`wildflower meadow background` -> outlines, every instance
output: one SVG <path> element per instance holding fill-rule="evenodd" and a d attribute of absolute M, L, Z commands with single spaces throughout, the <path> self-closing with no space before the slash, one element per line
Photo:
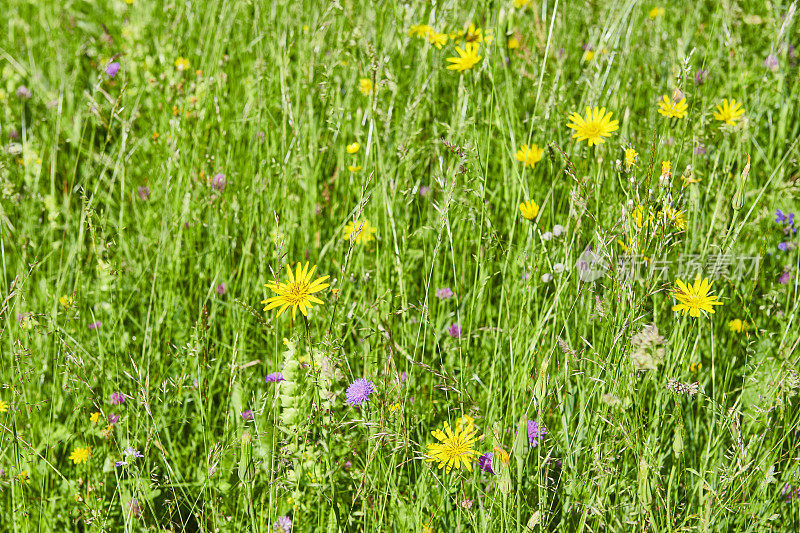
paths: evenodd
<path fill-rule="evenodd" d="M 535 531 L 799 531 L 800 525 L 798 314 L 800 132 L 797 5 L 788 1 L 677 2 L 516 0 L 298 1 L 0 0 L 0 505 L 0 531 L 514 532 Z"/>

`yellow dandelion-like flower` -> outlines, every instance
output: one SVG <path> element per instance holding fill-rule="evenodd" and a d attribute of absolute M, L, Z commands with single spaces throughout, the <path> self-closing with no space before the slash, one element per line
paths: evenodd
<path fill-rule="evenodd" d="M 190 63 L 188 59 L 184 57 L 179 57 L 175 60 L 174 64 L 176 68 L 179 72 L 181 72 L 188 69 L 190 65 Z"/>
<path fill-rule="evenodd" d="M 400 403 L 396 402 L 389 407 L 389 410 L 390 412 L 394 412 L 401 408 L 401 407 Z"/>
<path fill-rule="evenodd" d="M 409 30 L 408 35 L 412 37 L 417 36 L 415 37 L 423 38 L 427 37 L 434 29 L 428 25 L 421 24 L 423 25 L 412 25 Z"/>
<path fill-rule="evenodd" d="M 328 287 L 329 283 L 324 283 L 330 276 L 324 276 L 312 281 L 312 277 L 317 267 L 316 265 L 309 270 L 309 265 L 307 261 L 304 267 L 299 261 L 296 267 L 296 274 L 292 272 L 290 265 L 286 265 L 289 280 L 288 283 L 271 281 L 264 286 L 278 295 L 260 301 L 265 304 L 264 311 L 276 308 L 280 308 L 277 314 L 278 318 L 287 308 L 292 307 L 292 319 L 296 319 L 296 312 L 298 308 L 305 317 L 313 304 L 324 304 L 324 302 L 312 295 Z"/>
<path fill-rule="evenodd" d="M 349 171 L 354 173 L 359 171 L 362 170 L 362 166 L 360 165 L 349 165 L 348 168 Z"/>
<path fill-rule="evenodd" d="M 540 207 L 532 199 L 527 202 L 519 204 L 519 209 L 523 217 L 529 220 L 535 220 L 539 212 Z"/>
<path fill-rule="evenodd" d="M 695 373 L 699 372 L 702 368 L 702 363 L 698 362 L 691 362 L 689 368 L 690 372 Z"/>
<path fill-rule="evenodd" d="M 90 421 L 94 424 L 98 423 L 100 419 L 101 413 L 99 412 L 95 412 L 90 415 Z"/>
<path fill-rule="evenodd" d="M 648 213 L 648 215 L 645 219 L 645 209 L 643 205 L 639 205 L 632 211 L 632 217 L 635 225 L 639 228 L 645 226 L 654 218 L 652 213 Z"/>
<path fill-rule="evenodd" d="M 612 132 L 617 130 L 619 126 L 619 120 L 611 120 L 612 112 L 606 112 L 606 108 L 602 108 L 594 107 L 594 109 L 586 107 L 586 117 L 581 117 L 577 112 L 573 112 L 568 119 L 572 122 L 567 124 L 567 127 L 576 131 L 572 136 L 579 142 L 587 139 L 589 147 L 605 142 L 603 137 L 610 137 Z"/>
<path fill-rule="evenodd" d="M 512 36 L 508 40 L 507 45 L 508 49 L 512 50 L 515 49 L 519 48 L 520 44 L 518 39 Z"/>
<path fill-rule="evenodd" d="M 482 29 L 476 28 L 474 24 L 470 24 L 469 28 L 464 35 L 464 38 L 467 43 L 482 43 L 491 44 L 493 40 L 492 31 L 488 30 L 484 33 Z"/>
<path fill-rule="evenodd" d="M 29 481 L 30 478 L 28 473 L 26 470 L 22 470 L 17 474 L 16 478 L 22 483 L 25 483 Z"/>
<path fill-rule="evenodd" d="M 729 125 L 735 125 L 737 120 L 738 120 L 743 116 L 745 112 L 740 103 L 739 103 L 734 99 L 731 99 L 729 103 L 728 99 L 723 99 L 722 104 L 716 106 L 717 112 L 713 113 L 713 115 L 716 120 L 724 122 Z"/>
<path fill-rule="evenodd" d="M 474 426 L 467 427 L 463 426 L 457 427 L 454 433 L 447 422 L 443 430 L 434 430 L 431 435 L 440 442 L 428 444 L 429 455 L 425 461 L 430 462 L 438 462 L 438 468 L 447 467 L 447 473 L 454 467 L 459 470 L 463 467 L 472 473 L 472 462 L 477 453 L 473 446 L 477 439 Z"/>
<path fill-rule="evenodd" d="M 740 319 L 733 319 L 728 324 L 729 330 L 736 333 L 741 333 L 746 330 L 750 326 L 747 322 Z"/>
<path fill-rule="evenodd" d="M 449 36 L 445 33 L 438 33 L 434 31 L 430 31 L 427 36 L 427 40 L 432 44 L 438 49 L 441 49 L 447 42 Z"/>
<path fill-rule="evenodd" d="M 464 415 L 456 419 L 456 423 L 455 427 L 457 431 L 462 428 L 465 429 L 470 430 L 474 428 L 474 418 L 468 415 Z"/>
<path fill-rule="evenodd" d="M 693 317 L 699 317 L 701 312 L 708 312 L 713 314 L 715 312 L 712 306 L 717 305 L 722 305 L 722 302 L 717 301 L 717 296 L 709 293 L 712 282 L 707 279 L 701 279 L 699 273 L 696 277 L 693 285 L 688 285 L 678 278 L 676 281 L 677 288 L 673 290 L 673 295 L 679 303 L 673 306 L 672 311 L 682 311 L 684 315 L 688 314 Z"/>
<path fill-rule="evenodd" d="M 92 452 L 91 446 L 87 446 L 82 448 L 79 447 L 74 449 L 69 457 L 69 459 L 73 461 L 74 464 L 78 464 L 87 462 Z"/>
<path fill-rule="evenodd" d="M 687 113 L 688 107 L 685 97 L 679 99 L 674 101 L 667 95 L 663 95 L 658 105 L 659 106 L 658 113 L 667 118 L 678 118 L 678 119 L 686 117 Z"/>
<path fill-rule="evenodd" d="M 527 145 L 522 145 L 515 155 L 515 157 L 518 161 L 523 162 L 533 168 L 537 162 L 538 162 L 542 159 L 543 149 L 539 148 L 534 142 L 530 147 Z"/>
<path fill-rule="evenodd" d="M 59 298 L 59 302 L 62 306 L 67 307 L 71 307 L 74 303 L 74 299 L 70 296 L 64 295 Z"/>
<path fill-rule="evenodd" d="M 353 142 L 353 143 L 346 146 L 346 150 L 348 154 L 354 154 L 358 152 L 360 148 L 360 144 L 357 142 Z"/>
<path fill-rule="evenodd" d="M 530 4 L 532 0 L 513 0 L 513 4 L 515 8 L 520 9 L 526 7 Z"/>
<path fill-rule="evenodd" d="M 357 220 L 348 222 L 343 231 L 344 232 L 343 239 L 348 240 L 354 239 L 355 244 L 365 243 L 375 239 L 376 227 L 372 226 L 369 221 L 366 219 L 362 221 Z"/>
<path fill-rule="evenodd" d="M 370 94 L 374 89 L 374 85 L 371 79 L 365 78 L 360 78 L 359 83 L 359 90 L 362 94 L 366 96 Z"/>
<path fill-rule="evenodd" d="M 423 533 L 434 533 L 434 530 L 431 524 L 429 523 L 425 523 L 427 524 L 423 524 Z"/>
<path fill-rule="evenodd" d="M 667 176 L 667 177 L 671 175 L 671 162 L 667 160 L 666 161 L 662 161 L 662 176 Z"/>
<path fill-rule="evenodd" d="M 0 400 L 0 413 L 4 413 L 8 411 L 9 407 L 9 404 L 6 402 L 2 400 Z"/>
<path fill-rule="evenodd" d="M 582 62 L 587 62 L 591 61 L 594 57 L 595 56 L 595 52 L 591 49 L 587 49 L 584 53 L 582 57 Z"/>
<path fill-rule="evenodd" d="M 627 169 L 629 169 L 636 166 L 636 161 L 638 153 L 631 147 L 625 149 L 625 165 Z"/>
<path fill-rule="evenodd" d="M 446 58 L 446 61 L 454 64 L 445 67 L 449 70 L 456 70 L 460 72 L 470 69 L 481 60 L 482 56 L 478 55 L 479 45 L 475 43 L 467 43 L 464 49 L 456 45 L 456 52 L 459 56 Z"/>
<path fill-rule="evenodd" d="M 649 18 L 654 20 L 655 19 L 664 15 L 665 14 L 665 10 L 664 8 L 659 6 L 660 7 L 655 7 L 650 10 L 649 13 Z"/>
<path fill-rule="evenodd" d="M 682 231 L 686 229 L 686 217 L 684 212 L 680 210 L 674 209 L 666 205 L 663 210 L 658 213 L 663 219 L 666 223 L 670 223 Z"/>

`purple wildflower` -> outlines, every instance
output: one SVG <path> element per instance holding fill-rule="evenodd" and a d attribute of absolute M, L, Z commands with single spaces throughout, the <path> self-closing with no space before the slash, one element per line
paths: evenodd
<path fill-rule="evenodd" d="M 779 278 L 779 283 L 784 284 L 788 284 L 792 276 L 791 269 L 792 268 L 787 266 L 784 271 Z"/>
<path fill-rule="evenodd" d="M 525 281 L 529 280 L 531 273 L 526 271 L 522 273 L 521 278 L 524 282 Z"/>
<path fill-rule="evenodd" d="M 116 75 L 120 69 L 120 64 L 117 62 L 110 62 L 106 68 L 106 73 L 109 77 L 113 79 Z"/>
<path fill-rule="evenodd" d="M 556 60 L 557 59 L 561 59 L 565 54 L 565 49 L 564 47 L 560 47 L 555 53 Z"/>
<path fill-rule="evenodd" d="M 265 382 L 268 383 L 278 383 L 282 381 L 285 381 L 285 379 L 281 372 L 275 372 L 268 374 L 265 378 Z"/>
<path fill-rule="evenodd" d="M 706 80 L 708 75 L 708 71 L 704 68 L 702 68 L 697 71 L 695 76 L 694 81 L 696 85 L 700 85 L 704 84 Z"/>
<path fill-rule="evenodd" d="M 128 503 L 128 508 L 133 517 L 138 518 L 142 517 L 142 509 L 137 499 L 133 497 Z"/>
<path fill-rule="evenodd" d="M 26 86 L 25 85 L 21 85 L 17 88 L 16 93 L 17 97 L 21 99 L 26 100 L 30 99 L 32 97 L 32 93 L 30 89 Z"/>
<path fill-rule="evenodd" d="M 146 186 L 140 186 L 137 190 L 138 195 L 141 200 L 145 201 L 149 200 L 150 196 L 150 191 L 148 187 Z"/>
<path fill-rule="evenodd" d="M 408 376 L 406 371 L 403 371 L 400 376 L 401 382 L 404 383 L 408 380 L 407 379 Z"/>
<path fill-rule="evenodd" d="M 788 251 L 789 247 L 789 243 L 787 242 L 782 242 L 778 244 L 778 249 L 784 251 Z"/>
<path fill-rule="evenodd" d="M 530 445 L 533 449 L 538 446 L 539 441 L 548 431 L 544 425 L 540 425 L 535 421 L 529 420 L 527 425 L 528 439 Z"/>
<path fill-rule="evenodd" d="M 430 191 L 429 187 L 425 185 L 421 185 L 419 188 L 419 192 L 420 196 L 425 197 L 429 196 Z"/>
<path fill-rule="evenodd" d="M 112 425 L 116 424 L 119 420 L 120 419 L 119 415 L 117 415 L 112 413 L 108 415 L 108 421 L 110 425 Z"/>
<path fill-rule="evenodd" d="M 445 288 L 438 289 L 435 294 L 438 299 L 443 300 L 451 298 L 454 294 L 452 290 L 448 287 L 443 287 Z"/>
<path fill-rule="evenodd" d="M 287 516 L 282 516 L 277 519 L 273 524 L 273 533 L 291 533 L 292 527 L 292 520 Z"/>
<path fill-rule="evenodd" d="M 458 338 L 462 335 L 462 330 L 461 326 L 457 323 L 453 323 L 449 328 L 448 330 L 448 334 L 453 338 Z"/>
<path fill-rule="evenodd" d="M 123 450 L 123 454 L 127 456 L 136 458 L 140 458 L 144 457 L 135 447 L 131 446 Z"/>
<path fill-rule="evenodd" d="M 694 154 L 697 155 L 705 155 L 707 151 L 707 150 L 704 145 L 700 144 L 697 144 L 694 149 Z"/>
<path fill-rule="evenodd" d="M 227 291 L 226 284 L 225 286 L 224 282 L 219 284 L 216 288 L 216 293 L 221 296 L 225 295 Z"/>
<path fill-rule="evenodd" d="M 217 190 L 221 192 L 224 191 L 226 184 L 225 174 L 221 173 L 217 173 L 212 180 L 212 189 Z"/>
<path fill-rule="evenodd" d="M 102 325 L 102 323 L 101 321 L 97 321 L 88 325 L 88 329 L 93 330 L 99 329 Z"/>
<path fill-rule="evenodd" d="M 110 397 L 110 401 L 112 405 L 119 405 L 125 402 L 126 398 L 124 394 L 120 392 L 113 392 Z"/>
<path fill-rule="evenodd" d="M 490 474 L 494 474 L 494 471 L 492 469 L 492 464 L 493 452 L 487 452 L 480 456 L 478 462 L 480 469 Z"/>
<path fill-rule="evenodd" d="M 365 378 L 359 378 L 352 382 L 346 391 L 346 403 L 355 406 L 359 406 L 370 398 L 369 397 L 375 390 L 374 384 Z"/>
<path fill-rule="evenodd" d="M 253 420 L 254 416 L 254 413 L 252 409 L 248 409 L 242 412 L 242 418 L 247 421 L 248 420 Z"/>
<path fill-rule="evenodd" d="M 787 216 L 783 213 L 781 209 L 777 208 L 779 209 L 776 209 L 776 214 L 775 223 L 778 224 L 782 224 L 787 220 Z"/>
<path fill-rule="evenodd" d="M 764 64 L 766 68 L 772 71 L 777 70 L 779 64 L 777 56 L 773 54 L 771 54 L 766 57 Z"/>

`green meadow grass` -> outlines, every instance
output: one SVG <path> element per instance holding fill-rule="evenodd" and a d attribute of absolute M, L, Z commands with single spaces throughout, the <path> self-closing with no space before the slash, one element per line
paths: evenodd
<path fill-rule="evenodd" d="M 798 236 L 775 216 L 799 209 L 800 125 L 796 6 L 789 2 L 731 1 L 663 4 L 629 1 L 458 2 L 262 1 L 152 2 L 0 0 L 0 462 L 0 531 L 270 531 L 283 515 L 296 531 L 800 531 L 798 444 Z M 285 265 L 312 264 L 330 284 L 306 318 L 262 310 L 269 281 L 287 281 Z M 465 416 L 474 418 L 477 455 L 493 451 L 492 474 L 478 468 L 445 470 L 426 460 L 434 431 Z M 494 38 L 480 45 L 481 61 L 463 73 L 445 69 L 457 46 L 451 36 L 441 50 L 408 30 L 423 23 L 444 34 L 466 30 L 471 22 Z M 620 127 L 598 147 L 572 139 L 567 117 L 590 106 L 606 107 Z M 723 305 L 697 318 L 673 311 L 676 278 L 691 282 L 697 270 Z M 668 119 L 657 113 L 659 99 L 677 89 L 686 95 L 687 117 Z M 345 390 L 359 377 L 373 381 L 376 391 L 359 407 L 347 404 Z M 734 97 L 746 113 L 733 127 L 713 119 L 715 106 Z M 346 223 L 366 219 L 376 228 L 375 239 L 360 244 L 343 237 Z M 514 158 L 521 145 L 535 143 L 545 151 L 533 168 Z M 652 323 L 663 338 L 645 351 L 636 335 Z M 684 212 L 684 230 L 656 214 L 666 206 Z M 532 199 L 541 207 L 535 222 L 522 218 L 518 205 Z M 606 268 L 591 282 L 579 266 L 589 257 Z M 528 440 L 528 420 L 548 428 L 535 447 Z M 620 265 L 633 257 L 643 271 L 632 279 Z M 640 227 L 632 221 L 637 207 L 655 216 Z M 624 165 L 626 147 L 639 153 L 634 167 Z M 280 370 L 287 381 L 267 384 L 264 376 Z M 116 467 L 131 446 L 143 455 Z M 728 325 L 736 318 L 749 324 L 740 334 Z M 105 71 L 112 60 L 121 66 L 113 79 Z M 368 95 L 359 90 L 361 78 L 374 84 Z M 87 461 L 69 459 L 90 445 Z M 662 179 L 663 160 L 671 161 L 671 176 Z M 435 291 L 448 287 L 454 296 L 440 300 Z"/>

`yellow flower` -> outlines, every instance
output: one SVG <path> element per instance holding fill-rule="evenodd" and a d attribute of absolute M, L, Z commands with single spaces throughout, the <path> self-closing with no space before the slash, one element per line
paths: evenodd
<path fill-rule="evenodd" d="M 518 206 L 523 217 L 529 220 L 535 220 L 539 212 L 539 206 L 533 200 L 529 200 L 527 203 L 522 203 Z"/>
<path fill-rule="evenodd" d="M 691 362 L 689 368 L 690 372 L 695 373 L 699 372 L 702 368 L 702 363 L 698 362 Z"/>
<path fill-rule="evenodd" d="M 433 30 L 433 28 L 427 25 L 412 25 L 408 33 L 409 36 L 416 36 L 420 38 L 424 38 L 428 36 Z"/>
<path fill-rule="evenodd" d="M 693 317 L 700 317 L 701 311 L 706 312 L 714 313 L 713 305 L 722 305 L 722 302 L 717 301 L 717 296 L 709 294 L 711 283 L 708 279 L 701 279 L 698 273 L 692 285 L 687 285 L 679 279 L 676 280 L 677 288 L 673 290 L 673 295 L 680 303 L 673 306 L 672 311 L 682 311 L 684 315 L 688 314 Z"/>
<path fill-rule="evenodd" d="M 729 125 L 735 125 L 737 120 L 743 116 L 745 112 L 740 103 L 737 103 L 735 99 L 731 99 L 730 103 L 727 99 L 723 99 L 722 104 L 716 106 L 717 111 L 713 115 L 716 120 L 724 122 Z"/>
<path fill-rule="evenodd" d="M 612 112 L 607 113 L 605 108 L 594 107 L 593 111 L 587 106 L 585 118 L 581 117 L 577 112 L 573 112 L 568 119 L 572 122 L 566 125 L 577 132 L 571 136 L 579 141 L 587 140 L 590 147 L 604 142 L 603 137 L 610 137 L 612 132 L 617 130 L 619 126 L 619 120 L 611 120 Z"/>
<path fill-rule="evenodd" d="M 594 57 L 595 56 L 595 52 L 591 49 L 587 49 L 584 53 L 582 57 L 582 62 L 587 62 L 591 61 Z"/>
<path fill-rule="evenodd" d="M 668 206 L 664 206 L 664 208 L 657 213 L 657 216 L 662 219 L 666 223 L 672 223 L 680 230 L 686 230 L 686 220 L 685 213 L 680 210 L 674 209 Z"/>
<path fill-rule="evenodd" d="M 423 533 L 434 533 L 434 530 L 431 524 L 429 523 L 425 523 L 427 524 L 423 524 Z"/>
<path fill-rule="evenodd" d="M 520 44 L 518 40 L 514 37 L 513 36 L 508 39 L 508 44 L 507 42 L 508 49 L 512 49 L 511 50 L 519 48 Z"/>
<path fill-rule="evenodd" d="M 8 403 L 2 400 L 0 400 L 0 413 L 4 413 L 8 411 L 9 407 Z"/>
<path fill-rule="evenodd" d="M 747 322 L 740 319 L 733 319 L 728 324 L 729 330 L 736 333 L 741 333 L 747 329 L 748 329 L 749 325 Z"/>
<path fill-rule="evenodd" d="M 650 10 L 649 13 L 649 18 L 651 19 L 655 19 L 664 15 L 665 14 L 665 10 L 664 8 L 659 6 L 660 7 L 655 7 Z"/>
<path fill-rule="evenodd" d="M 394 412 L 398 410 L 401 406 L 400 403 L 396 403 L 398 402 L 394 403 L 389 407 L 390 412 Z"/>
<path fill-rule="evenodd" d="M 459 57 L 453 57 L 447 58 L 445 60 L 454 64 L 447 66 L 447 69 L 452 70 L 456 70 L 460 72 L 470 69 L 481 60 L 482 56 L 478 56 L 479 45 L 474 43 L 467 43 L 465 46 L 466 50 L 456 45 L 456 51 Z"/>
<path fill-rule="evenodd" d="M 534 169 L 535 164 L 541 160 L 543 153 L 543 149 L 539 148 L 534 142 L 530 147 L 527 145 L 522 145 L 515 155 L 515 158 L 519 161 L 529 165 Z"/>
<path fill-rule="evenodd" d="M 427 36 L 427 40 L 437 48 L 437 49 L 441 49 L 443 45 L 447 43 L 448 35 L 444 33 L 438 33 L 434 31 L 430 31 Z"/>
<path fill-rule="evenodd" d="M 71 296 L 64 295 L 59 298 L 59 301 L 61 305 L 65 307 L 69 307 L 73 305 L 74 304 L 74 300 Z"/>
<path fill-rule="evenodd" d="M 132 5 L 134 1 L 135 0 L 124 0 L 128 5 Z"/>
<path fill-rule="evenodd" d="M 662 162 L 662 176 L 670 176 L 671 174 L 671 162 L 667 160 L 663 161 Z"/>
<path fill-rule="evenodd" d="M 457 427 L 454 433 L 448 423 L 444 423 L 444 430 L 434 430 L 431 435 L 440 442 L 428 444 L 429 456 L 425 461 L 430 462 L 437 462 L 439 468 L 447 467 L 447 473 L 451 471 L 453 467 L 460 469 L 464 467 L 472 473 L 472 461 L 477 452 L 473 447 L 477 439 L 474 427 Z"/>
<path fill-rule="evenodd" d="M 532 0 L 513 0 L 514 7 L 518 9 L 523 8 L 529 5 Z"/>
<path fill-rule="evenodd" d="M 365 95 L 369 95 L 373 91 L 374 87 L 372 80 L 365 78 L 361 78 L 359 81 L 359 91 Z"/>
<path fill-rule="evenodd" d="M 90 415 L 90 421 L 94 424 L 96 424 L 100 419 L 101 414 L 99 412 L 95 412 Z"/>
<path fill-rule="evenodd" d="M 367 219 L 362 220 L 351 221 L 345 226 L 343 232 L 344 232 L 343 239 L 348 240 L 354 239 L 355 244 L 365 243 L 375 239 L 374 238 L 377 228 L 371 225 Z"/>
<path fill-rule="evenodd" d="M 658 113 L 667 118 L 684 118 L 687 114 L 688 106 L 685 97 L 678 100 L 674 101 L 666 95 L 663 95 L 659 105 Z"/>
<path fill-rule="evenodd" d="M 174 64 L 178 71 L 183 71 L 189 68 L 190 64 L 189 60 L 187 58 L 183 57 L 179 57 L 175 60 Z"/>
<path fill-rule="evenodd" d="M 632 217 L 634 222 L 636 226 L 640 228 L 649 223 L 653 218 L 652 213 L 649 213 L 647 218 L 645 220 L 644 213 L 644 206 L 640 205 L 634 209 L 632 213 Z"/>
<path fill-rule="evenodd" d="M 348 154 L 353 154 L 357 153 L 361 145 L 357 142 L 353 142 L 353 143 L 346 146 L 346 150 Z"/>
<path fill-rule="evenodd" d="M 348 168 L 349 171 L 354 173 L 359 171 L 362 170 L 362 166 L 360 165 L 349 165 Z"/>
<path fill-rule="evenodd" d="M 277 316 L 279 317 L 288 307 L 292 307 L 292 319 L 296 319 L 296 312 L 299 307 L 302 314 L 307 317 L 307 310 L 311 308 L 313 304 L 321 304 L 325 303 L 312 294 L 322 291 L 330 285 L 323 282 L 331 276 L 325 276 L 312 281 L 312 277 L 316 269 L 316 265 L 309 271 L 309 263 L 307 262 L 304 267 L 298 261 L 295 274 L 293 274 L 290 265 L 286 265 L 289 281 L 288 283 L 271 281 L 264 286 L 278 295 L 261 301 L 262 304 L 266 304 L 264 311 L 280 307 Z"/>
<path fill-rule="evenodd" d="M 87 462 L 92 453 L 91 446 L 87 446 L 83 448 L 78 447 L 74 449 L 69 458 L 74 464 L 78 464 Z"/>
<path fill-rule="evenodd" d="M 30 478 L 27 471 L 22 469 L 16 477 L 22 483 L 26 483 Z"/>
<path fill-rule="evenodd" d="M 481 43 L 485 42 L 487 45 L 492 43 L 493 39 L 492 30 L 488 30 L 484 33 L 480 28 L 476 28 L 474 24 L 470 24 L 470 25 L 464 36 L 465 41 L 468 43 Z"/>
<path fill-rule="evenodd" d="M 456 426 L 455 424 L 456 431 L 463 428 L 464 429 L 470 430 L 474 428 L 474 418 L 468 415 L 464 415 L 456 419 Z"/>
<path fill-rule="evenodd" d="M 625 164 L 628 170 L 629 169 L 636 166 L 635 164 L 638 153 L 631 147 L 625 149 Z"/>

